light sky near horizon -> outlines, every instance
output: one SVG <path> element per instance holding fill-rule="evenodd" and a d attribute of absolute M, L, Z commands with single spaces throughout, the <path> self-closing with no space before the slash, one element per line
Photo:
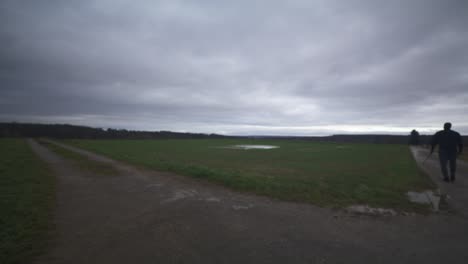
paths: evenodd
<path fill-rule="evenodd" d="M 413 128 L 425 135 L 441 129 L 444 122 L 451 121 L 455 130 L 468 135 L 468 0 L 408 0 L 385 1 L 381 0 L 245 1 L 125 1 L 121 0 L 41 1 L 2 0 L 0 7 L 0 121 L 60 123 L 141 130 L 163 130 L 241 135 L 289 135 L 308 136 L 353 133 L 408 134 Z"/>

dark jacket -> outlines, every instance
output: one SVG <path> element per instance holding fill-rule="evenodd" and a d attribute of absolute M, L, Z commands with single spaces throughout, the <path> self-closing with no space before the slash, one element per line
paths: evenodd
<path fill-rule="evenodd" d="M 458 132 L 451 130 L 441 130 L 436 133 L 432 138 L 431 146 L 432 146 L 431 152 L 433 151 L 435 146 L 439 144 L 439 152 L 443 152 L 445 153 L 452 154 L 461 153 L 463 149 L 463 147 L 462 138 Z M 458 146 L 458 150 L 457 152 L 457 148 Z"/>

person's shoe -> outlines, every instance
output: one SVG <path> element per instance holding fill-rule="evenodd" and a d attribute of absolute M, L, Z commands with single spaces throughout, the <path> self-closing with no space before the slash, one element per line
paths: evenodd
<path fill-rule="evenodd" d="M 455 182 L 455 177 L 451 177 L 450 180 L 452 183 Z"/>
<path fill-rule="evenodd" d="M 449 178 L 445 177 L 444 177 L 443 181 L 448 182 L 449 182 Z"/>

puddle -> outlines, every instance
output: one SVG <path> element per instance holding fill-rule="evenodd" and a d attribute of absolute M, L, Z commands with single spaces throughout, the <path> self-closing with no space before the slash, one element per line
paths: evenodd
<path fill-rule="evenodd" d="M 246 205 L 234 205 L 231 207 L 235 210 L 245 210 L 249 209 L 253 207 L 253 204 L 250 204 Z"/>
<path fill-rule="evenodd" d="M 161 200 L 161 204 L 169 203 L 174 202 L 179 200 L 188 198 L 196 196 L 199 193 L 195 190 L 178 190 L 173 193 L 172 197 L 171 197 L 162 201 Z"/>
<path fill-rule="evenodd" d="M 336 146 L 336 149 L 349 149 L 352 147 L 348 146 L 344 146 L 340 145 L 341 146 Z"/>
<path fill-rule="evenodd" d="M 254 149 L 272 149 L 279 148 L 279 146 L 269 145 L 231 145 L 233 146 L 228 146 L 224 148 L 237 149 L 241 149 L 245 150 Z"/>
<path fill-rule="evenodd" d="M 429 190 L 422 192 L 414 192 L 410 191 L 406 193 L 410 201 L 416 203 L 431 205 L 434 212 L 439 211 L 439 207 L 441 200 L 441 196 L 438 191 L 434 191 Z M 361 214 L 378 216 L 379 215 L 386 215 L 393 216 L 398 215 L 396 211 L 392 209 L 380 208 L 374 208 L 367 205 L 353 205 L 346 208 L 347 211 L 353 213 Z"/>
<path fill-rule="evenodd" d="M 380 208 L 376 208 L 370 207 L 367 205 L 353 205 L 346 208 L 347 211 L 353 213 L 369 215 L 378 216 L 382 215 L 393 216 L 397 215 L 396 211 L 392 209 Z"/>
<path fill-rule="evenodd" d="M 146 186 L 144 190 L 146 191 L 151 189 L 158 188 L 159 188 L 163 185 L 161 184 L 150 184 Z"/>
<path fill-rule="evenodd" d="M 436 192 L 430 191 L 432 190 L 426 190 L 428 191 L 420 192 L 414 192 L 410 191 L 406 193 L 410 201 L 416 203 L 424 204 L 428 204 L 432 205 L 433 211 L 439 211 L 439 206 L 441 198 L 441 197 L 438 191 Z"/>
<path fill-rule="evenodd" d="M 208 197 L 210 198 L 206 198 L 205 201 L 210 202 L 219 202 L 222 200 L 216 197 Z"/>

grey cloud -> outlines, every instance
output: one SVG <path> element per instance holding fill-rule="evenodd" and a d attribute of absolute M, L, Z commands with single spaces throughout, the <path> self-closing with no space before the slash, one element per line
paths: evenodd
<path fill-rule="evenodd" d="M 468 30 L 468 4 L 464 1 L 357 1 L 237 1 L 233 2 L 205 1 L 73 1 L 1 1 L 0 6 L 0 87 L 0 120 L 33 121 L 61 120 L 98 126 L 113 126 L 133 128 L 167 129 L 203 132 L 296 134 L 341 132 L 336 125 L 375 128 L 412 127 L 430 130 L 449 118 L 459 122 L 461 127 L 468 125 L 461 117 L 466 112 L 467 102 L 453 99 L 468 97 Z M 437 110 L 426 108 L 427 104 L 448 105 Z"/>

